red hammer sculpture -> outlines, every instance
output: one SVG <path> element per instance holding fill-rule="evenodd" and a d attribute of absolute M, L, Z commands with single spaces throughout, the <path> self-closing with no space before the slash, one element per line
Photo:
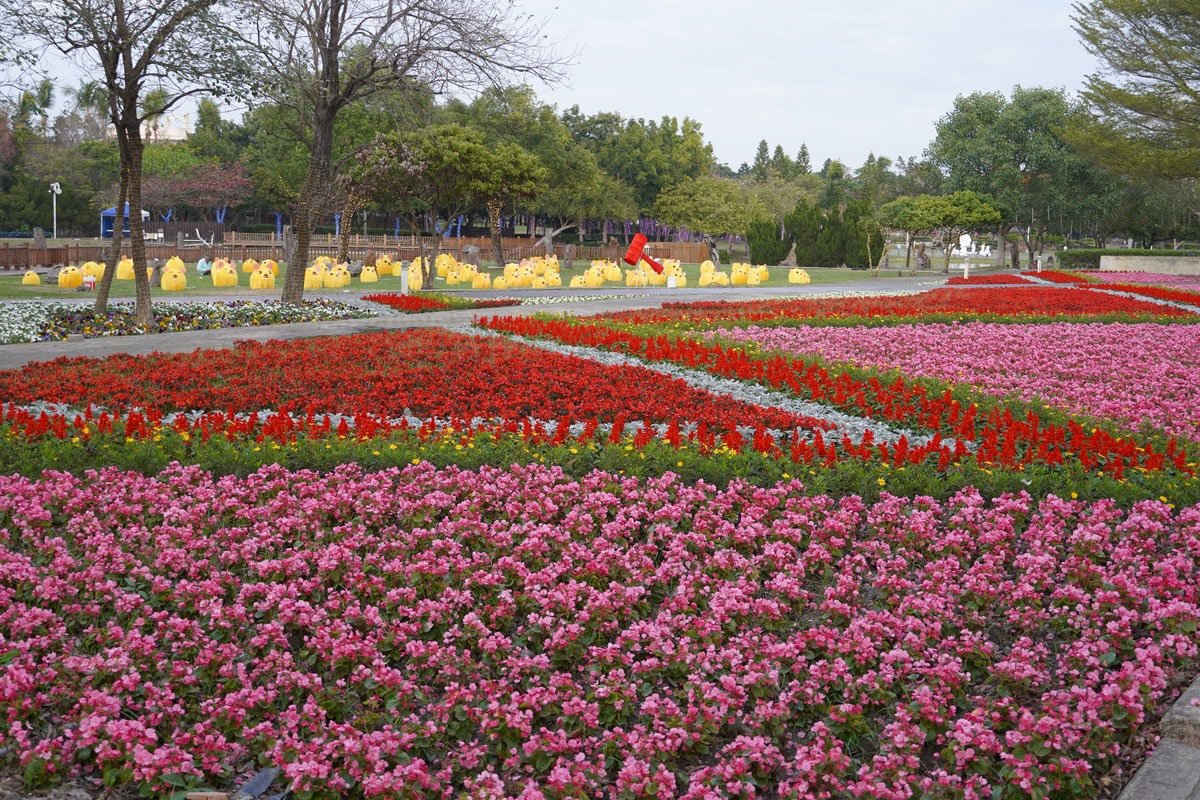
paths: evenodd
<path fill-rule="evenodd" d="M 623 259 L 624 262 L 632 266 L 636 266 L 641 260 L 645 260 L 657 273 L 661 274 L 663 271 L 663 266 L 643 252 L 647 242 L 647 237 L 643 234 L 639 232 L 634 236 L 628 249 Z"/>

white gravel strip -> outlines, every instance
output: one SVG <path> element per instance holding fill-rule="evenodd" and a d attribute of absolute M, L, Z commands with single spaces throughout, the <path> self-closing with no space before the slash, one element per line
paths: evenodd
<path fill-rule="evenodd" d="M 892 426 L 880 421 L 847 414 L 825 405 L 805 400 L 755 384 L 715 376 L 702 370 L 696 370 L 662 362 L 652 362 L 624 354 L 511 335 L 511 340 L 552 352 L 585 358 L 607 365 L 641 367 L 682 380 L 694 387 L 718 395 L 767 408 L 771 408 L 827 421 L 836 425 L 835 430 L 823 432 L 822 436 L 827 441 L 840 441 L 846 437 L 857 444 L 869 430 L 877 443 L 894 443 L 904 436 L 912 446 L 921 446 L 933 439 L 932 435 Z M 500 336 L 504 334 L 482 329 L 470 329 L 473 334 L 487 336 Z M 946 440 L 946 444 L 952 448 L 956 445 L 953 440 Z"/>

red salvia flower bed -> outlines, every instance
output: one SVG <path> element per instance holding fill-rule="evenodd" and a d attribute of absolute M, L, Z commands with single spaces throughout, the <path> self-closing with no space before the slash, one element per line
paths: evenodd
<path fill-rule="evenodd" d="M 801 427 L 830 429 L 830 423 L 716 396 L 676 379 L 641 367 L 604 365 L 587 359 L 551 353 L 496 337 L 478 337 L 431 329 L 282 342 L 242 343 L 230 350 L 204 350 L 189 354 L 118 355 L 105 359 L 72 358 L 32 364 L 16 371 L 0 372 L 0 402 L 52 401 L 81 406 L 92 404 L 117 409 L 256 411 L 262 409 L 308 413 L 333 412 L 396 416 L 408 411 L 419 416 L 557 419 L 566 416 L 580 421 L 626 419 L 653 422 L 692 421 L 722 432 L 739 425 L 763 425 L 784 430 Z"/>

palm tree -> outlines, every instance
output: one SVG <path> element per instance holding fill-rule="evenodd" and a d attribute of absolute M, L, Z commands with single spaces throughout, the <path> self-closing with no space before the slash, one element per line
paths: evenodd
<path fill-rule="evenodd" d="M 31 119 L 36 116 L 40 118 L 40 128 L 44 140 L 47 134 L 49 121 L 49 111 L 53 104 L 55 87 L 53 82 L 49 79 L 43 79 L 34 90 L 24 92 L 19 100 L 17 112 L 18 118 L 28 125 Z"/>
<path fill-rule="evenodd" d="M 73 104 L 76 111 L 95 122 L 97 132 L 102 139 L 108 139 L 108 129 L 109 105 L 107 93 L 103 84 L 93 80 L 83 80 L 77 87 L 64 89 L 64 93 L 73 99 Z"/>
<path fill-rule="evenodd" d="M 157 141 L 161 122 L 164 115 L 169 96 L 168 92 L 163 88 L 159 87 L 146 92 L 142 104 L 145 123 L 150 134 L 149 138 L 153 141 Z"/>

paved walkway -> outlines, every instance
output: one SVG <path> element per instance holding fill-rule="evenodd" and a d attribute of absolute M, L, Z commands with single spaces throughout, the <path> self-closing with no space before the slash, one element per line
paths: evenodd
<path fill-rule="evenodd" d="M 631 295 L 617 299 L 600 299 L 550 305 L 515 306 L 490 309 L 387 315 L 372 318 L 229 328 L 185 332 L 94 338 L 78 341 L 0 345 L 0 369 L 15 369 L 27 363 L 69 356 L 103 357 L 119 353 L 140 354 L 155 352 L 191 352 L 195 350 L 228 348 L 240 341 L 285 340 L 426 327 L 451 327 L 468 325 L 478 316 L 525 316 L 540 313 L 569 313 L 584 316 L 618 311 L 660 307 L 665 302 L 693 302 L 699 300 L 747 300 L 800 295 L 817 296 L 850 292 L 879 293 L 928 289 L 943 282 L 945 276 L 925 274 L 910 278 L 893 278 L 830 284 L 728 289 L 624 289 L 594 290 L 595 295 Z M 557 290 L 541 292 L 504 292 L 502 296 L 582 296 L 590 293 L 585 290 Z M 230 295 L 186 298 L 188 302 L 230 301 Z M 475 297 L 497 296 L 493 293 L 480 292 L 469 295 Z M 342 299 L 337 296 L 320 294 L 315 296 Z"/>

